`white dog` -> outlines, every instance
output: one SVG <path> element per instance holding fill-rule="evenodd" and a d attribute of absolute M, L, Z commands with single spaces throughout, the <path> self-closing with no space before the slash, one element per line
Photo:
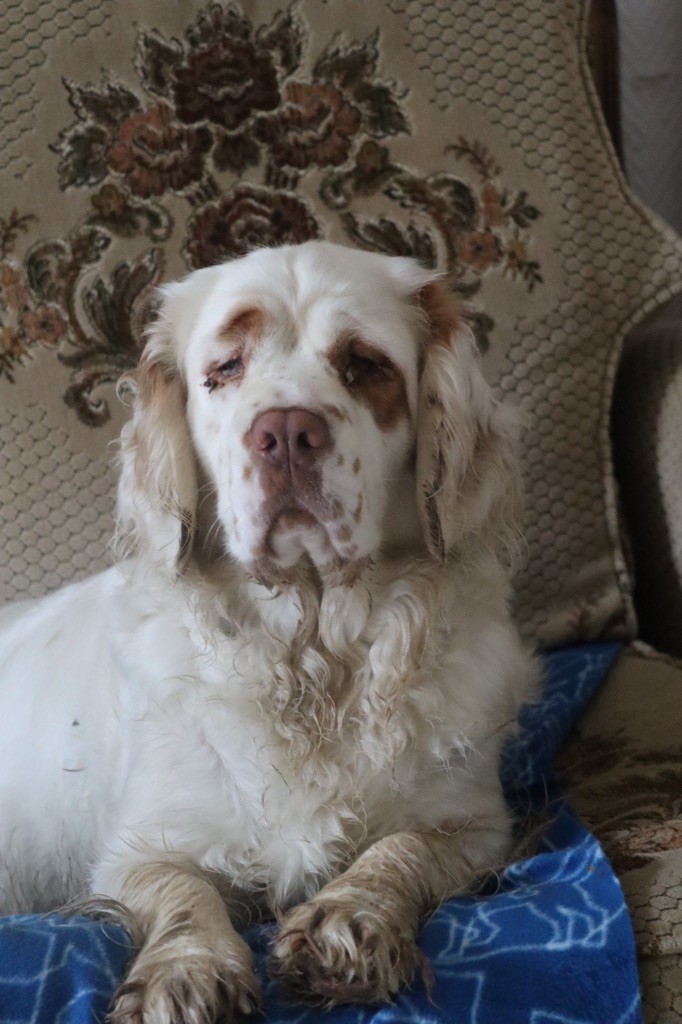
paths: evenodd
<path fill-rule="evenodd" d="M 44 599 L 8 607 L 0 616 L 0 907 L 4 912 L 52 909 L 83 893 L 121 902 L 140 950 L 113 1004 L 114 1021 L 201 1022 L 255 1008 L 258 993 L 248 948 L 235 929 L 245 904 L 281 919 L 272 963 L 296 996 L 324 1003 L 383 1000 L 411 978 L 418 956 L 415 940 L 422 915 L 445 898 L 468 889 L 509 856 L 511 828 L 498 777 L 500 752 L 534 680 L 533 663 L 511 624 L 506 601 L 518 486 L 513 453 L 513 417 L 495 401 L 479 370 L 472 341 L 443 282 L 413 262 L 316 242 L 257 252 L 168 286 L 134 380 L 134 412 L 122 435 L 119 523 L 131 559 Z"/>

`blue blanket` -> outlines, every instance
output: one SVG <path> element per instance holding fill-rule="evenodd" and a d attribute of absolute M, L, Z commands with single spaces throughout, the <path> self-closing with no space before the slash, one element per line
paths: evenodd
<path fill-rule="evenodd" d="M 502 770 L 508 798 L 523 813 L 547 809 L 550 822 L 537 854 L 507 870 L 493 892 L 449 901 L 436 912 L 424 928 L 419 942 L 431 965 L 434 979 L 430 1000 L 420 979 L 391 1005 L 371 1008 L 343 1007 L 326 1014 L 287 1003 L 264 969 L 274 925 L 253 929 L 247 936 L 254 950 L 263 987 L 267 1022 L 297 1024 L 450 1024 L 639 1024 L 641 1017 L 633 935 L 620 886 L 596 839 L 581 826 L 562 799 L 551 771 L 551 759 L 558 745 L 600 684 L 620 648 L 613 644 L 567 649 L 546 655 L 547 678 L 542 701 L 524 713 L 522 735 L 508 749 Z M 120 928 L 81 919 L 25 917 L 0 919 L 0 1023 L 5 1024 L 82 1024 L 103 1019 L 110 997 L 123 974 L 131 951 L 127 938 Z"/>

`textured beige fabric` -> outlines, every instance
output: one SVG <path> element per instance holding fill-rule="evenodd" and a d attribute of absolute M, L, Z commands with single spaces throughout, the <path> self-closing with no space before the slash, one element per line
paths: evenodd
<path fill-rule="evenodd" d="M 640 958 L 640 976 L 643 993 L 643 1013 L 645 1024 L 678 1024 L 682 1018 L 682 953 L 659 958 Z"/>
<path fill-rule="evenodd" d="M 153 286 L 197 266 L 236 254 L 252 242 L 296 241 L 316 235 L 411 255 L 450 271 L 456 289 L 468 299 L 489 378 L 526 413 L 525 466 L 529 559 L 518 590 L 518 615 L 527 633 L 546 643 L 634 633 L 630 586 L 619 547 L 608 439 L 610 393 L 620 338 L 636 319 L 682 287 L 682 247 L 630 199 L 605 136 L 582 54 L 586 11 L 578 0 L 392 0 L 383 5 L 307 0 L 289 7 L 247 0 L 241 6 L 149 0 L 131 10 L 110 0 L 33 0 L 5 5 L 3 19 L 4 169 L 0 173 L 4 209 L 0 245 L 0 407 L 10 428 L 28 408 L 41 407 L 50 432 L 65 431 L 73 448 L 103 460 L 123 418 L 113 395 L 113 380 L 135 361 Z M 55 569 L 53 551 L 35 559 L 32 527 L 25 520 L 20 536 L 33 553 L 16 550 L 17 505 L 10 496 L 0 530 L 0 594 L 7 598 L 33 592 L 86 569 L 73 562 Z M 99 509 L 112 482 L 97 463 L 102 495 L 95 500 L 78 475 L 62 480 L 48 451 L 37 456 L 46 491 Z M 102 517 L 99 532 L 74 509 L 70 522 L 93 570 L 102 564 L 109 520 Z M 24 458 L 10 445 L 2 472 L 17 480 Z M 33 505 L 36 523 L 45 510 Z"/>
<path fill-rule="evenodd" d="M 640 637 L 660 650 L 682 657 L 682 322 L 656 323 L 635 333 L 627 344 L 617 380 L 613 412 L 614 455 L 624 510 L 635 559 L 635 597 L 640 626 Z"/>
<path fill-rule="evenodd" d="M 639 642 L 626 650 L 556 760 L 556 768 L 570 802 L 602 842 L 618 873 L 632 917 L 640 957 L 645 1013 L 648 1021 L 665 1024 L 680 1020 L 682 1005 L 682 765 L 682 663 L 656 653 Z"/>
<path fill-rule="evenodd" d="M 112 536 L 115 481 L 110 462 L 105 455 L 94 454 L 78 446 L 68 425 L 57 422 L 53 409 L 35 402 L 23 406 L 20 412 L 0 408 L 0 533 L 3 539 L 2 560 L 11 577 L 12 592 L 22 597 L 39 596 L 90 572 L 93 565 L 102 566 L 108 563 L 108 540 Z"/>

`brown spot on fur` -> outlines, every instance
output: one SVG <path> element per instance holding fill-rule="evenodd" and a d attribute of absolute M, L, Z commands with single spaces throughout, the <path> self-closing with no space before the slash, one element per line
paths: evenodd
<path fill-rule="evenodd" d="M 336 530 L 336 536 L 340 541 L 345 542 L 351 539 L 352 533 L 352 529 L 348 524 L 344 524 Z"/>
<path fill-rule="evenodd" d="M 231 350 L 223 357 L 215 359 L 206 367 L 204 385 L 210 393 L 228 384 L 238 383 L 243 379 L 249 359 L 262 339 L 265 323 L 265 316 L 262 310 L 250 306 L 237 309 L 219 329 L 218 336 L 220 340 L 231 346 Z M 231 360 L 241 360 L 235 371 L 226 375 L 223 369 Z"/>
<path fill-rule="evenodd" d="M 237 309 L 219 329 L 219 338 L 231 342 L 238 341 L 249 346 L 251 353 L 262 338 L 265 322 L 265 315 L 261 309 L 249 306 Z"/>
<path fill-rule="evenodd" d="M 353 513 L 353 518 L 356 523 L 359 523 L 361 516 L 363 504 L 363 496 L 361 493 L 358 498 L 357 506 Z"/>
<path fill-rule="evenodd" d="M 438 452 L 432 472 L 432 478 L 429 482 L 424 484 L 424 507 L 431 548 L 439 559 L 444 560 L 446 555 L 445 545 L 438 507 L 437 497 L 442 488 L 445 471 L 445 463 L 442 453 Z"/>
<path fill-rule="evenodd" d="M 323 499 L 325 509 L 329 516 L 333 519 L 339 518 L 343 511 L 343 503 L 337 495 L 330 495 Z"/>
<path fill-rule="evenodd" d="M 344 458 L 343 454 L 339 454 L 338 458 L 337 459 L 337 466 L 343 466 L 345 462 L 345 458 Z"/>
<path fill-rule="evenodd" d="M 306 510 L 295 508 L 284 510 L 277 519 L 277 525 L 287 529 L 292 529 L 298 526 L 316 526 L 317 524 L 313 516 Z"/>
<path fill-rule="evenodd" d="M 435 280 L 424 286 L 417 295 L 417 303 L 424 316 L 428 330 L 427 343 L 448 346 L 453 335 L 460 329 L 462 321 L 457 299 L 445 280 Z"/>
<path fill-rule="evenodd" d="M 405 381 L 402 370 L 378 347 L 368 342 L 352 331 L 347 331 L 340 336 L 328 352 L 329 361 L 352 396 L 368 408 L 380 430 L 389 430 L 394 428 L 400 420 L 410 416 Z"/>
<path fill-rule="evenodd" d="M 353 463 L 352 469 L 354 474 L 356 475 L 359 473 L 360 467 L 360 461 L 359 457 L 356 457 Z"/>
<path fill-rule="evenodd" d="M 340 422 L 349 422 L 350 418 L 347 412 L 338 406 L 327 403 L 321 406 L 321 411 L 329 418 L 338 420 Z"/>
<path fill-rule="evenodd" d="M 247 464 L 244 467 L 242 474 L 242 478 L 244 481 L 248 481 L 252 475 L 253 471 L 253 467 Z"/>

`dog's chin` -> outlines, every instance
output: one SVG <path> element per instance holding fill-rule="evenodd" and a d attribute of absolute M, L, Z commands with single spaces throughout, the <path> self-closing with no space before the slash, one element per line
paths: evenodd
<path fill-rule="evenodd" d="M 321 567 L 327 564 L 335 558 L 335 552 L 326 529 L 310 512 L 300 509 L 283 510 L 276 516 L 267 532 L 265 543 L 268 560 L 274 565 L 282 569 L 287 569 L 297 564 L 304 555 L 308 556 L 315 566 Z"/>
<path fill-rule="evenodd" d="M 323 579 L 339 584 L 353 582 L 371 559 L 369 554 L 360 552 L 350 537 L 340 542 L 334 531 L 318 520 L 312 512 L 296 509 L 281 512 L 271 521 L 260 547 L 259 556 L 250 564 L 250 570 L 254 577 L 270 586 L 289 583 L 300 573 L 307 575 L 311 569 Z"/>

